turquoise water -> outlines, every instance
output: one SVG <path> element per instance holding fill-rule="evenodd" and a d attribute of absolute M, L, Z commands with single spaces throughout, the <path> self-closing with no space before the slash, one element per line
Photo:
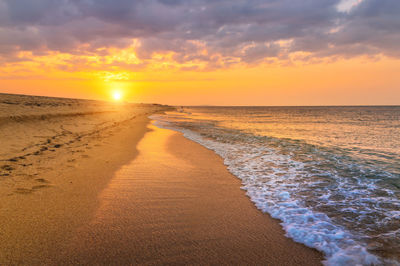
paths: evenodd
<path fill-rule="evenodd" d="M 288 237 L 322 251 L 326 258 L 325 263 L 329 265 L 380 264 L 397 265 L 400 257 L 400 106 L 392 107 L 206 107 L 180 108 L 176 111 L 155 117 L 158 126 L 172 129 L 183 132 L 185 136 L 213 150 L 221 156 L 232 173 L 242 180 L 243 188 L 254 203 L 261 211 L 270 213 L 274 218 L 280 219 Z"/>

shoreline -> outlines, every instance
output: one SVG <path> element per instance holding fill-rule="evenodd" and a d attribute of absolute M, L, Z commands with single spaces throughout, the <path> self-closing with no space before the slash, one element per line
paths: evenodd
<path fill-rule="evenodd" d="M 149 125 L 150 129 L 137 145 L 138 156 L 118 170 L 109 184 L 99 195 L 99 207 L 90 222 L 78 230 L 75 236 L 65 247 L 61 262 L 67 260 L 68 264 L 138 264 L 142 265 L 177 264 L 253 264 L 296 265 L 321 265 L 322 254 L 286 237 L 278 221 L 259 211 L 240 188 L 240 181 L 229 172 L 219 156 L 199 144 L 187 139 L 181 133 Z"/>
<path fill-rule="evenodd" d="M 240 180 L 230 173 L 219 156 L 199 144 L 187 139 L 180 133 L 150 125 L 148 116 L 166 109 L 159 106 L 112 106 L 111 112 L 105 106 L 83 106 L 79 101 L 71 102 L 47 100 L 33 107 L 25 103 L 13 104 L 9 112 L 30 115 L 28 111 L 51 114 L 34 121 L 27 119 L 15 119 L 1 125 L 0 196 L 0 264 L 58 265 L 62 264 L 125 263 L 158 264 L 162 263 L 217 264 L 259 264 L 263 263 L 287 265 L 301 264 L 320 265 L 323 258 L 321 253 L 285 237 L 279 222 L 258 210 L 240 188 Z M 69 113 L 72 109 L 77 115 L 50 115 L 56 113 Z M 83 109 L 85 114 L 78 114 Z"/>

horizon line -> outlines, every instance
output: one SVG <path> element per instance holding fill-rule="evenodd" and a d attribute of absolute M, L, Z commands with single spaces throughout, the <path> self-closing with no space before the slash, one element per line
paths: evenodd
<path fill-rule="evenodd" d="M 123 103 L 136 104 L 152 104 L 165 105 L 175 107 L 400 107 L 400 103 L 398 104 L 356 104 L 342 105 L 338 104 L 338 105 L 333 104 L 323 105 L 245 105 L 212 105 L 208 104 L 190 105 L 183 105 L 179 104 L 175 105 L 162 103 L 150 102 L 136 102 L 126 101 Z M 100 99 L 82 98 L 75 98 L 59 96 L 38 95 L 32 94 L 16 93 L 0 92 L 0 94 L 15 95 L 24 96 L 45 97 L 50 98 L 67 99 L 80 100 L 84 100 L 104 102 L 114 102 Z"/>

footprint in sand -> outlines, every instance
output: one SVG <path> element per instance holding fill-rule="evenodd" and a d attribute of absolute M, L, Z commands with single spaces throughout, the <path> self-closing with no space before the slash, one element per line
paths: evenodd
<path fill-rule="evenodd" d="M 47 188 L 51 187 L 51 185 L 47 184 L 41 184 L 39 185 L 35 185 L 30 188 L 32 189 L 24 188 L 16 188 L 14 191 L 14 193 L 21 194 L 30 194 L 40 189 Z M 36 179 L 36 181 L 41 182 L 47 182 L 48 184 L 48 181 L 44 179 Z M 37 181 L 39 180 L 44 180 L 42 181 Z"/>
<path fill-rule="evenodd" d="M 1 168 L 2 170 L 11 171 L 15 169 L 9 165 L 3 165 Z"/>
<path fill-rule="evenodd" d="M 48 150 L 48 147 L 45 146 L 41 148 L 40 151 L 43 151 L 41 152 Z"/>
<path fill-rule="evenodd" d="M 23 194 L 31 194 L 33 192 L 32 189 L 22 188 L 16 188 L 14 191 L 14 193 Z"/>
<path fill-rule="evenodd" d="M 32 190 L 31 188 L 32 192 L 34 190 L 42 189 L 43 188 L 47 188 L 52 187 L 50 185 L 42 184 L 40 185 L 36 185 L 32 186 Z"/>
<path fill-rule="evenodd" d="M 1 172 L 3 171 L 0 171 L 0 176 L 9 176 L 13 169 L 14 171 L 14 168 L 12 166 L 8 165 L 4 165 L 0 167 L 1 170 L 7 171 L 9 172 L 7 173 L 2 172 L 4 173 Z"/>
<path fill-rule="evenodd" d="M 49 181 L 43 178 L 36 178 L 35 181 L 42 183 L 51 183 Z"/>

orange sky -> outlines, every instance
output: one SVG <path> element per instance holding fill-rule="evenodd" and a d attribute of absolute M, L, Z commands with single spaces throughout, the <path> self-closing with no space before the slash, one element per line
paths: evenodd
<path fill-rule="evenodd" d="M 113 91 L 120 91 L 124 96 L 124 100 L 134 102 L 154 102 L 175 105 L 356 105 L 395 105 L 400 104 L 400 60 L 385 58 L 373 59 L 362 57 L 329 62 L 305 64 L 301 62 L 290 65 L 269 64 L 247 65 L 239 65 L 227 68 L 201 71 L 178 70 L 174 67 L 170 69 L 147 69 L 139 71 L 130 71 L 123 68 L 111 71 L 106 71 L 89 69 L 78 71 L 64 71 L 57 66 L 50 62 L 55 59 L 43 59 L 46 63 L 11 64 L 1 67 L 0 82 L 0 92 L 11 93 L 111 100 Z M 66 67 L 73 67 L 72 61 Z"/>

